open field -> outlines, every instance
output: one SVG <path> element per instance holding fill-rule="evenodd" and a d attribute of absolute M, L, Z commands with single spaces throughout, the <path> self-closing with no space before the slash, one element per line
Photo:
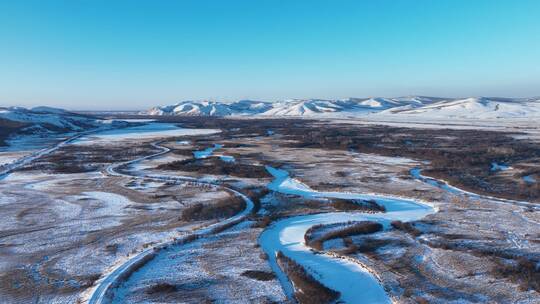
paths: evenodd
<path fill-rule="evenodd" d="M 540 215 L 536 204 L 540 202 L 540 145 L 518 129 L 446 129 L 343 123 L 303 119 L 250 119 L 179 117 L 159 117 L 155 122 L 140 122 L 141 126 L 85 136 L 16 168 L 0 181 L 0 270 L 0 303 L 36 302 L 41 303 L 123 303 L 128 302 L 179 303 L 258 303 L 331 301 L 336 298 L 351 304 L 361 296 L 363 302 L 435 303 L 466 302 L 534 303 L 540 300 L 538 265 L 540 261 Z M 445 181 L 462 191 L 450 191 L 436 182 L 429 182 L 412 173 L 421 168 L 421 175 Z M 6 163 L 17 158 L 16 152 L 5 152 Z M 352 280 L 358 284 L 348 288 L 344 281 Z"/>

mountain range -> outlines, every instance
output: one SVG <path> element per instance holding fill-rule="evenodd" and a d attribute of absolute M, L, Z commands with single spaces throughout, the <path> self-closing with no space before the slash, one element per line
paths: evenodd
<path fill-rule="evenodd" d="M 56 108 L 40 106 L 29 109 L 21 107 L 0 107 L 0 124 L 5 125 L 11 124 L 21 126 L 31 133 L 47 133 L 62 132 L 79 131 L 98 126 L 102 124 L 102 120 L 96 118 L 91 116 L 79 114 Z"/>
<path fill-rule="evenodd" d="M 155 107 L 140 113 L 146 115 L 212 116 L 302 116 L 315 117 L 319 116 L 340 117 L 350 117 L 366 115 L 417 116 L 437 118 L 462 118 L 466 119 L 483 118 L 512 118 L 540 116 L 540 98 L 510 98 L 488 97 L 449 98 L 418 96 L 406 96 L 408 97 L 388 98 L 381 97 L 367 98 L 355 98 L 328 100 L 324 99 L 296 99 L 273 102 L 264 101 L 244 100 L 233 102 L 207 101 L 183 101 L 172 105 Z"/>
<path fill-rule="evenodd" d="M 85 131 L 112 124 L 112 121 L 103 120 L 92 116 L 79 114 L 66 111 L 62 109 L 47 107 L 35 107 L 31 109 L 27 109 L 22 107 L 0 107 L 0 146 L 6 145 L 6 140 L 22 135 L 31 135 L 45 138 L 47 137 L 59 135 L 66 133 Z"/>

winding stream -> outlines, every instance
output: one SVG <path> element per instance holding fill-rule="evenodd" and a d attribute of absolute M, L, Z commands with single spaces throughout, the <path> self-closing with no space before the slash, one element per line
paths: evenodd
<path fill-rule="evenodd" d="M 259 243 L 269 258 L 270 265 L 280 281 L 287 295 L 292 298 L 294 293 L 293 287 L 291 283 L 278 265 L 276 259 L 276 253 L 280 251 L 300 264 L 317 279 L 326 286 L 341 293 L 340 301 L 347 303 L 391 303 L 391 299 L 387 295 L 377 277 L 361 264 L 348 259 L 340 259 L 326 253 L 315 253 L 305 244 L 304 237 L 307 230 L 313 226 L 321 224 L 325 225 L 353 221 L 364 221 L 368 220 L 380 223 L 388 230 L 391 221 L 397 220 L 404 221 L 414 221 L 419 220 L 437 211 L 434 207 L 427 203 L 403 198 L 373 194 L 316 191 L 299 181 L 290 177 L 287 171 L 274 168 L 267 167 L 268 171 L 274 176 L 274 180 L 268 185 L 268 189 L 285 194 L 301 196 L 307 198 L 333 198 L 367 200 L 372 199 L 386 208 L 387 212 L 378 214 L 370 214 L 350 212 L 339 212 L 297 216 L 281 220 L 273 224 L 259 236 Z M 411 175 L 417 180 L 434 186 L 455 195 L 463 195 L 475 199 L 484 199 L 499 203 L 510 204 L 537 209 L 538 205 L 528 202 L 497 198 L 469 192 L 451 185 L 445 181 L 423 176 L 419 167 L 410 171 Z"/>
<path fill-rule="evenodd" d="M 110 270 L 98 283 L 94 288 L 89 291 L 90 295 L 88 301 L 89 304 L 93 304 L 104 303 L 110 301 L 114 292 L 122 298 L 123 294 L 122 290 L 114 290 L 122 284 L 129 281 L 133 273 L 144 267 L 148 267 L 151 261 L 155 260 L 166 259 L 170 251 L 180 251 L 184 243 L 193 236 L 200 237 L 210 235 L 222 227 L 242 221 L 253 210 L 254 205 L 250 198 L 235 190 L 209 181 L 185 176 L 174 176 L 150 174 L 146 174 L 143 172 L 133 172 L 128 173 L 118 171 L 119 167 L 130 165 L 146 160 L 161 156 L 169 152 L 169 148 L 162 146 L 158 143 L 150 144 L 161 151 L 156 153 L 125 162 L 117 163 L 111 165 L 106 168 L 106 173 L 113 176 L 121 176 L 131 178 L 141 178 L 159 181 L 188 182 L 197 185 L 204 185 L 227 190 L 243 199 L 246 204 L 246 208 L 239 213 L 222 221 L 197 230 L 175 241 L 167 241 L 145 250 L 130 258 L 125 262 Z"/>
<path fill-rule="evenodd" d="M 350 221 L 376 221 L 388 229 L 392 220 L 417 221 L 438 210 L 427 203 L 404 198 L 375 194 L 340 192 L 323 192 L 314 190 L 300 181 L 290 177 L 287 171 L 267 166 L 267 170 L 273 175 L 274 180 L 267 185 L 268 189 L 285 194 L 296 195 L 308 198 L 334 198 L 364 200 L 374 200 L 386 208 L 387 213 L 369 214 L 358 212 L 338 212 L 296 216 L 279 220 L 266 229 L 259 237 L 260 246 L 268 256 L 271 268 L 276 274 L 287 295 L 292 298 L 294 292 L 291 283 L 277 264 L 275 253 L 279 250 L 306 268 L 315 278 L 328 287 L 341 293 L 340 301 L 347 303 L 390 303 L 391 301 L 375 274 L 358 262 L 347 259 L 340 259 L 330 254 L 324 253 L 315 254 L 304 242 L 304 235 L 310 227 L 320 224 L 332 224 Z M 171 150 L 157 143 L 151 143 L 160 152 L 125 162 L 112 164 L 106 168 L 105 174 L 133 178 L 142 178 L 160 181 L 188 182 L 228 190 L 246 201 L 246 209 L 233 217 L 196 231 L 191 234 L 200 237 L 212 234 L 215 229 L 243 220 L 252 210 L 253 202 L 243 194 L 234 190 L 207 180 L 203 180 L 191 177 L 150 174 L 140 171 L 128 172 L 120 171 L 119 168 L 166 154 Z M 158 259 L 169 250 L 182 250 L 181 239 L 176 242 L 167 241 L 139 253 L 120 264 L 112 267 L 96 286 L 89 291 L 88 303 L 102 303 L 110 300 L 111 291 L 121 283 L 128 279 L 135 269 L 146 264 L 153 259 Z M 472 193 L 450 185 L 446 182 L 422 175 L 421 170 L 416 168 L 409 172 L 417 180 L 440 188 L 453 194 L 464 195 L 473 198 L 480 198 L 501 203 L 508 203 L 538 209 L 537 205 L 527 202 L 502 199 Z M 0 179 L 14 170 L 77 140 L 84 135 L 90 135 L 94 131 L 82 133 L 67 139 L 51 147 L 22 158 L 0 169 Z M 213 147 L 193 153 L 195 158 L 205 158 L 211 155 L 215 149 L 222 147 L 217 144 Z M 223 161 L 234 161 L 234 158 L 227 158 Z"/>
<path fill-rule="evenodd" d="M 367 220 L 379 222 L 386 228 L 390 227 L 390 222 L 395 220 L 406 221 L 418 220 L 429 214 L 436 212 L 435 208 L 425 203 L 401 198 L 371 194 L 332 192 L 320 192 L 312 189 L 298 181 L 289 177 L 288 172 L 267 166 L 267 170 L 276 178 L 268 185 L 269 189 L 286 194 L 292 194 L 310 198 L 336 198 L 366 200 L 373 199 L 386 207 L 387 213 L 370 214 L 351 212 L 326 213 L 311 215 L 304 215 L 283 219 L 273 224 L 261 234 L 259 241 L 260 245 L 268 256 L 271 267 L 278 277 L 285 291 L 290 298 L 293 294 L 293 289 L 290 282 L 277 264 L 275 252 L 280 251 L 306 268 L 315 278 L 328 287 L 341 293 L 340 300 L 346 303 L 390 303 L 391 301 L 376 276 L 360 264 L 346 259 L 340 259 L 328 254 L 314 254 L 304 241 L 304 235 L 310 227 L 320 224 L 331 224 L 350 221 L 363 221 Z"/>
<path fill-rule="evenodd" d="M 362 221 L 369 220 L 379 222 L 386 228 L 390 227 L 390 222 L 395 220 L 406 221 L 418 220 L 437 210 L 425 203 L 402 198 L 372 194 L 336 192 L 321 192 L 314 190 L 297 180 L 290 177 L 287 171 L 267 166 L 266 169 L 274 176 L 274 180 L 266 186 L 270 189 L 281 193 L 297 195 L 307 198 L 333 198 L 367 200 L 373 199 L 386 208 L 387 213 L 371 214 L 355 212 L 340 212 L 297 216 L 284 219 L 275 223 L 262 233 L 259 239 L 262 249 L 268 254 L 270 266 L 276 274 L 287 295 L 292 298 L 294 292 L 291 283 L 278 266 L 275 255 L 277 251 L 281 251 L 286 255 L 305 267 L 323 284 L 341 293 L 340 300 L 347 303 L 354 303 L 361 299 L 362 303 L 391 303 L 390 299 L 376 276 L 359 263 L 345 259 L 339 259 L 329 254 L 314 254 L 304 242 L 304 235 L 309 228 L 318 224 L 331 224 L 350 221 Z M 89 300 L 89 303 L 102 303 L 109 300 L 108 294 L 124 280 L 127 272 L 129 278 L 132 268 L 137 268 L 141 263 L 150 268 L 149 260 L 159 261 L 161 257 L 166 258 L 170 251 L 180 251 L 183 245 L 176 245 L 163 251 L 167 244 L 162 244 L 157 252 L 153 249 L 142 252 L 114 270 L 101 281 Z M 207 184 L 209 182 L 190 177 L 152 175 L 141 172 L 127 174 L 118 170 L 120 166 L 132 165 L 143 160 L 157 157 L 168 153 L 170 149 L 153 142 L 154 147 L 161 150 L 157 153 L 127 162 L 114 164 L 108 167 L 106 172 L 111 175 L 172 181 L 186 181 Z M 251 201 L 249 207 L 239 215 L 219 223 L 220 226 L 243 218 L 253 207 Z M 216 145 L 195 155 L 196 159 L 207 157 L 220 145 Z M 212 231 L 208 228 L 195 233 L 207 234 Z M 122 288 L 116 292 L 121 298 L 124 292 Z M 245 199 L 250 200 L 240 193 L 234 192 Z"/>

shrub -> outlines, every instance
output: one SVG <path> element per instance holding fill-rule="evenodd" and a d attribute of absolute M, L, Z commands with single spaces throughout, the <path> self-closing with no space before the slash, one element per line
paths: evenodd
<path fill-rule="evenodd" d="M 264 216 L 260 218 L 259 218 L 253 226 L 257 228 L 266 228 L 272 222 L 272 218 L 268 216 Z"/>
<path fill-rule="evenodd" d="M 292 283 L 295 289 L 294 296 L 300 304 L 325 303 L 333 303 L 340 297 L 340 293 L 327 287 L 318 281 L 312 276 L 299 264 L 279 251 L 277 254 L 277 260 L 279 265 Z"/>
<path fill-rule="evenodd" d="M 355 210 L 353 211 L 376 212 L 386 212 L 386 208 L 384 206 L 380 205 L 374 200 L 358 200 L 336 199 L 332 199 L 332 207 L 338 210 L 346 211 Z"/>
<path fill-rule="evenodd" d="M 513 282 L 519 284 L 519 290 L 524 291 L 532 289 L 540 293 L 540 271 L 537 262 L 531 260 L 524 257 L 518 257 L 517 259 L 506 262 L 500 258 L 496 262 L 496 266 L 493 271 L 494 275 L 497 277 L 507 278 Z"/>
<path fill-rule="evenodd" d="M 246 208 L 246 202 L 240 197 L 231 195 L 230 197 L 216 201 L 216 202 L 208 204 L 198 203 L 192 205 L 188 207 L 182 211 L 181 220 L 186 221 L 208 220 L 213 219 L 230 217 Z"/>
<path fill-rule="evenodd" d="M 227 162 L 223 161 L 218 157 L 212 157 L 214 156 L 202 159 L 190 159 L 175 161 L 157 166 L 157 169 L 164 170 L 178 170 L 188 172 L 195 172 L 203 174 L 223 175 L 247 178 L 270 178 L 271 176 L 267 171 L 264 166 L 261 166 L 246 164 L 239 162 Z"/>
<path fill-rule="evenodd" d="M 274 273 L 270 272 L 261 271 L 253 270 L 246 270 L 248 271 L 244 271 L 241 275 L 247 277 L 261 281 L 269 281 L 274 279 L 275 277 Z"/>
<path fill-rule="evenodd" d="M 118 244 L 114 243 L 116 244 L 110 244 L 105 246 L 105 250 L 109 253 L 111 254 L 115 254 L 117 252 L 118 248 Z"/>
<path fill-rule="evenodd" d="M 396 221 L 392 221 L 391 224 L 393 228 L 404 231 L 410 234 L 415 237 L 416 237 L 422 234 L 422 232 L 416 228 L 410 223 L 408 222 Z"/>
<path fill-rule="evenodd" d="M 158 283 L 148 288 L 146 291 L 147 294 L 165 293 L 169 293 L 174 292 L 177 290 L 177 287 L 171 284 L 167 283 Z"/>
<path fill-rule="evenodd" d="M 251 199 L 254 205 L 254 207 L 251 214 L 255 214 L 260 210 L 261 206 L 261 199 L 265 196 L 270 192 L 267 188 L 257 188 L 256 187 L 252 188 L 238 189 L 238 190 Z"/>
<path fill-rule="evenodd" d="M 379 223 L 371 221 L 364 221 L 351 224 L 343 228 L 328 231 L 316 239 L 312 240 L 312 236 L 316 229 L 320 229 L 325 227 L 327 225 L 316 225 L 307 230 L 304 238 L 307 244 L 312 247 L 318 250 L 323 250 L 323 243 L 328 240 L 340 238 L 346 238 L 354 235 L 367 234 L 374 233 L 382 230 L 383 226 Z"/>

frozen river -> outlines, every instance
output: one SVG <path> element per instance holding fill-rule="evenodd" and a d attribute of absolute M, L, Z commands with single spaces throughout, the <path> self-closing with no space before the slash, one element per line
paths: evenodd
<path fill-rule="evenodd" d="M 293 291 L 291 284 L 276 262 L 276 253 L 280 251 L 300 264 L 317 279 L 326 286 L 341 293 L 340 300 L 346 303 L 391 303 L 390 299 L 375 276 L 360 264 L 346 259 L 339 259 L 327 254 L 316 254 L 305 244 L 304 237 L 307 230 L 314 225 L 339 223 L 351 221 L 374 221 L 380 223 L 386 228 L 390 227 L 390 222 L 395 220 L 406 221 L 418 220 L 436 211 L 433 207 L 428 204 L 401 198 L 370 194 L 315 191 L 299 181 L 289 177 L 288 172 L 267 166 L 267 170 L 276 178 L 268 185 L 269 189 L 286 194 L 292 194 L 310 198 L 334 198 L 364 200 L 374 200 L 379 204 L 385 206 L 387 213 L 370 214 L 355 212 L 324 213 L 312 215 L 302 215 L 284 219 L 275 223 L 262 233 L 259 239 L 259 243 L 268 256 L 272 268 L 277 275 L 287 294 L 292 297 Z"/>

